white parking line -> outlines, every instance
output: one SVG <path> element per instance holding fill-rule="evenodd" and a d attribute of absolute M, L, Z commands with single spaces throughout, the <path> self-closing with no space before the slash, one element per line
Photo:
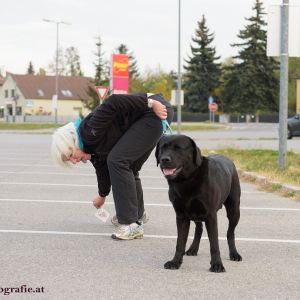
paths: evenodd
<path fill-rule="evenodd" d="M 46 157 L 46 155 L 42 157 L 29 158 L 31 157 L 24 158 L 16 157 L 6 157 L 6 158 L 1 156 L 0 159 L 0 161 L 5 161 L 9 160 L 18 161 L 38 161 L 47 159 L 49 158 L 48 154 Z"/>
<path fill-rule="evenodd" d="M 7 174 L 26 175 L 51 175 L 72 176 L 76 176 L 91 177 L 96 178 L 96 174 L 95 176 L 94 172 L 86 173 L 75 173 L 51 172 L 44 172 L 26 171 L 0 171 L 0 174 Z M 140 176 L 140 178 L 153 179 L 161 179 L 164 177 L 160 176 Z"/>
<path fill-rule="evenodd" d="M 20 234 L 42 234 L 47 235 L 45 234 L 52 235 L 67 235 L 88 236 L 111 236 L 111 233 L 107 233 L 87 232 L 76 232 L 54 231 L 48 231 L 26 230 L 12 230 L 0 229 L 0 233 L 7 234 L 14 234 L 12 233 Z M 236 238 L 236 241 L 255 242 L 278 243 L 285 243 L 300 244 L 300 240 L 295 240 L 273 239 L 267 239 L 247 238 Z M 145 238 L 166 239 L 176 239 L 177 237 L 178 236 L 158 235 L 144 235 Z M 219 237 L 219 240 L 223 241 L 227 241 L 228 240 L 224 237 Z M 189 235 L 188 239 L 193 239 L 193 237 Z M 202 237 L 202 239 L 206 240 L 209 238 L 205 237 Z"/>
<path fill-rule="evenodd" d="M 28 182 L 0 182 L 0 185 L 25 185 L 44 186 L 55 186 L 74 187 L 96 187 L 96 185 L 94 183 L 93 185 L 87 184 L 69 184 L 51 183 L 46 183 Z M 168 188 L 160 187 L 143 187 L 144 190 L 168 190 Z"/>
<path fill-rule="evenodd" d="M 93 184 L 94 185 L 88 184 L 73 184 L 53 183 L 48 183 L 30 182 L 0 182 L 0 185 L 24 185 L 43 186 L 56 186 L 75 187 L 94 187 L 97 185 Z M 144 190 L 168 190 L 168 187 L 143 187 Z M 257 191 L 242 191 L 242 194 L 264 194 L 267 192 Z"/>
<path fill-rule="evenodd" d="M 64 200 L 55 200 L 47 199 L 49 200 L 33 199 L 26 199 L 4 198 L 0 198 L 0 202 L 22 202 L 43 203 L 56 203 L 77 204 L 86 204 L 90 205 L 93 203 L 90 201 L 84 201 Z M 243 210 L 258 210 L 279 211 L 300 211 L 300 209 L 296 208 L 288 208 L 268 207 L 245 207 L 241 206 L 240 208 Z M 172 207 L 172 204 L 154 203 L 145 203 L 145 206 L 164 207 Z M 107 205 L 114 205 L 114 202 L 108 201 L 104 203 Z"/>
<path fill-rule="evenodd" d="M 31 167 L 29 168 L 36 167 L 41 167 L 54 168 L 58 169 L 58 166 L 57 166 L 53 164 L 29 164 L 23 163 L 25 164 L 17 163 L 18 164 L 12 163 L 0 163 L 0 166 L 17 167 Z M 89 165 L 81 164 L 76 166 L 76 169 L 81 168 L 83 168 L 90 169 L 88 168 L 93 166 Z M 44 159 L 39 159 L 42 160 Z"/>

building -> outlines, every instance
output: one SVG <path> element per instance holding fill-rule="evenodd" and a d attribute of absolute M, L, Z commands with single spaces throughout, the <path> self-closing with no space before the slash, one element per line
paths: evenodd
<path fill-rule="evenodd" d="M 7 120 L 24 120 L 28 116 L 48 116 L 49 120 L 53 120 L 55 113 L 52 104 L 52 98 L 55 93 L 55 76 L 27 75 L 19 75 L 10 73 L 6 73 L 6 77 L 0 88 L 0 118 Z M 57 112 L 58 119 L 61 117 L 66 117 L 70 119 L 74 119 L 81 114 L 86 115 L 89 111 L 85 106 L 86 101 L 92 100 L 89 94 L 89 87 L 93 88 L 92 78 L 75 76 L 59 76 L 59 90 Z"/>
<path fill-rule="evenodd" d="M 4 108 L 3 104 L 1 107 L 1 100 L 0 103 L 0 120 L 4 118 Z M 5 78 L 1 75 L 1 71 L 0 73 L 0 91 L 1 93 L 1 89 L 5 80 Z"/>

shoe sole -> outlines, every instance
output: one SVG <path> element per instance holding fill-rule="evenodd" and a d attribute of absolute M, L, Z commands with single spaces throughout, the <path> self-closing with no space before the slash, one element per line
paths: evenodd
<path fill-rule="evenodd" d="M 141 239 L 143 238 L 143 234 L 139 234 L 134 236 L 124 237 L 117 237 L 117 236 L 113 234 L 111 235 L 112 239 L 119 240 L 130 240 L 137 239 Z"/>

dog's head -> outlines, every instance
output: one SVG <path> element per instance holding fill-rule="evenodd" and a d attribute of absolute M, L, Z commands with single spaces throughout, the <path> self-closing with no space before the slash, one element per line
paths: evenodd
<path fill-rule="evenodd" d="M 195 143 L 191 138 L 184 135 L 171 135 L 167 136 L 163 136 L 159 141 L 156 147 L 155 155 L 157 162 L 167 180 L 172 180 L 176 178 L 188 178 L 190 174 L 192 174 L 195 169 L 200 166 L 202 162 L 202 158 L 200 150 Z"/>

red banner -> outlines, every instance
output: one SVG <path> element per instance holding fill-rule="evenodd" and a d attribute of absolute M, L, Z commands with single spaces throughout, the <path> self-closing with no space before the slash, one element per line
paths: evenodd
<path fill-rule="evenodd" d="M 113 54 L 112 57 L 112 93 L 127 94 L 128 92 L 129 75 L 129 71 L 128 56 L 124 54 Z"/>

